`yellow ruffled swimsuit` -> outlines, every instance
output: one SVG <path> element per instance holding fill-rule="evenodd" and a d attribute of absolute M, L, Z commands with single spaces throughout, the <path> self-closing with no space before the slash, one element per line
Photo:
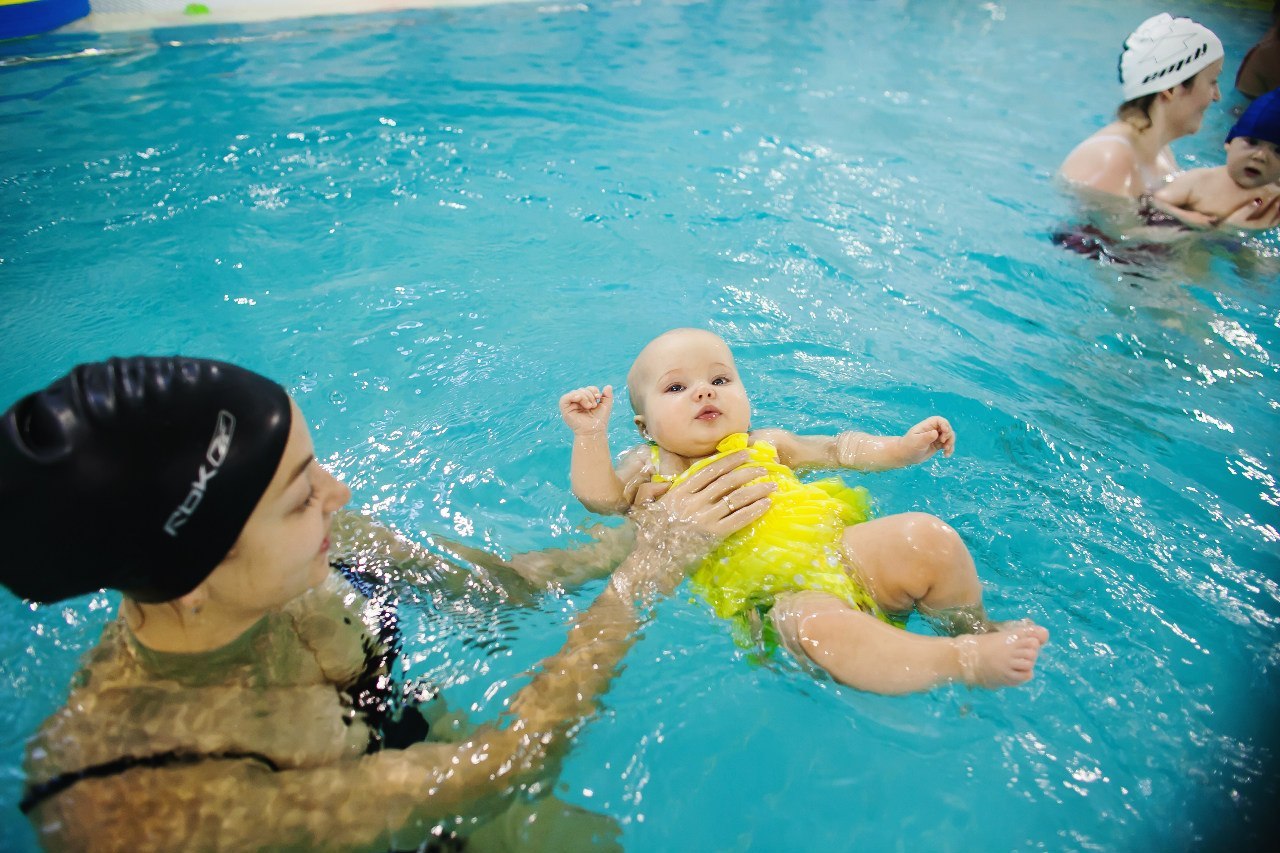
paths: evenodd
<path fill-rule="evenodd" d="M 844 528 L 870 518 L 870 496 L 864 488 L 853 489 L 837 478 L 803 484 L 792 470 L 779 462 L 776 447 L 764 440 L 749 445 L 747 433 L 735 433 L 719 442 L 716 454 L 695 463 L 674 478 L 655 474 L 653 480 L 678 483 L 724 455 L 744 449 L 749 453 L 749 463 L 766 469 L 765 478 L 778 485 L 770 497 L 772 506 L 759 520 L 726 539 L 691 575 L 692 584 L 709 602 L 718 616 L 730 618 L 746 615 L 750 610 L 767 611 L 779 593 L 803 590 L 825 591 L 889 623 L 897 624 L 880 610 L 869 593 L 845 569 L 840 537 Z M 651 447 L 656 470 L 659 450 Z"/>

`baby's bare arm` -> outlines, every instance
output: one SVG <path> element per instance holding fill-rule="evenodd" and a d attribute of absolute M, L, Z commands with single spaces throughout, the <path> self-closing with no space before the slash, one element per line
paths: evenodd
<path fill-rule="evenodd" d="M 586 386 L 569 392 L 562 396 L 559 404 L 562 417 L 574 434 L 571 456 L 571 488 L 574 495 L 588 510 L 601 514 L 624 514 L 628 507 L 623 491 L 624 483 L 614 470 L 609 445 L 607 429 L 613 402 L 613 386 Z"/>
<path fill-rule="evenodd" d="M 1280 204 L 1275 203 L 1276 190 L 1267 187 L 1248 189 L 1239 186 L 1230 176 L 1224 166 L 1194 170 L 1181 174 L 1154 195 L 1152 201 L 1157 208 L 1179 219 L 1183 224 L 1197 228 L 1216 228 L 1226 226 L 1254 230 L 1264 230 L 1280 224 L 1280 214 L 1275 213 Z"/>
<path fill-rule="evenodd" d="M 1201 182 L 1205 169 L 1197 169 L 1184 172 L 1176 176 L 1153 194 L 1153 199 L 1164 204 L 1186 208 L 1192 206 L 1191 198 L 1193 189 Z"/>
<path fill-rule="evenodd" d="M 624 483 L 613 467 L 607 436 L 601 435 L 575 435 L 571 457 L 571 489 L 575 497 L 591 512 L 606 515 L 624 514 L 628 507 L 624 494 Z"/>
<path fill-rule="evenodd" d="M 794 468 L 821 467 L 841 467 L 867 472 L 890 470 L 921 462 L 941 451 L 948 457 L 954 452 L 955 434 L 947 419 L 934 415 L 913 426 L 901 436 L 880 436 L 854 431 L 845 432 L 835 436 L 810 435 L 802 437 L 776 428 L 752 432 L 752 438 L 767 440 L 778 449 L 780 462 Z"/>
<path fill-rule="evenodd" d="M 1213 169 L 1192 169 L 1178 175 L 1150 196 L 1153 207 L 1175 218 L 1188 227 L 1199 228 L 1212 228 L 1217 226 L 1221 219 L 1206 203 L 1203 192 L 1206 186 L 1212 183 Z"/>
<path fill-rule="evenodd" d="M 823 435 L 797 435 L 781 429 L 763 429 L 753 431 L 750 436 L 752 441 L 767 441 L 777 449 L 780 463 L 795 469 L 808 468 L 834 468 L 842 467 L 838 457 L 837 436 Z"/>

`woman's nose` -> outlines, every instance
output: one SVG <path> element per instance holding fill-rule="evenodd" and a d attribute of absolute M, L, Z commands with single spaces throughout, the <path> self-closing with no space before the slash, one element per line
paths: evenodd
<path fill-rule="evenodd" d="M 325 497 L 323 505 L 326 512 L 335 512 L 348 503 L 351 497 L 351 489 L 336 478 L 326 470 L 323 475 L 328 479 L 325 488 Z"/>

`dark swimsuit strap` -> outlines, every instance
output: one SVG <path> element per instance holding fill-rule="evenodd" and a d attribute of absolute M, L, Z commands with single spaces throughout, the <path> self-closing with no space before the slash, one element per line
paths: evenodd
<path fill-rule="evenodd" d="M 275 773 L 281 769 L 270 759 L 258 753 L 246 752 L 203 753 L 170 752 L 141 757 L 129 756 L 61 775 L 28 789 L 18 806 L 25 815 L 47 799 L 64 791 L 83 779 L 106 777 L 119 774 L 135 767 L 157 768 L 178 765 L 189 765 L 208 760 L 256 760 Z M 449 830 L 443 837 L 432 838 L 425 846 L 415 850 L 429 853 L 459 853 L 466 848 L 466 839 Z"/>
<path fill-rule="evenodd" d="M 119 774 L 137 767 L 157 768 L 179 765 L 189 765 L 211 760 L 250 760 L 259 762 L 273 772 L 279 772 L 279 767 L 269 758 L 258 753 L 249 752 L 194 753 L 188 752 L 171 751 L 142 757 L 128 756 L 59 775 L 28 789 L 19 804 L 19 808 L 24 814 L 28 813 L 43 801 L 64 791 L 83 779 L 103 778 Z"/>
<path fill-rule="evenodd" d="M 376 608 L 380 630 L 376 644 L 365 647 L 365 667 L 352 685 L 337 690 L 347 694 L 370 727 L 370 742 L 365 752 L 372 753 L 384 748 L 404 748 L 427 738 L 429 724 L 415 704 L 396 702 L 395 681 L 386 676 L 393 671 L 400 649 L 401 638 L 395 604 L 386 591 L 379 589 L 375 578 L 368 577 L 346 562 L 336 560 L 331 567 L 341 572 Z M 18 806 L 25 815 L 43 801 L 64 791 L 83 779 L 104 778 L 138 767 L 155 768 L 179 765 L 189 765 L 210 760 L 255 760 L 277 773 L 280 768 L 268 757 L 257 752 L 227 751 L 212 753 L 173 751 L 140 757 L 127 756 L 78 770 L 66 772 L 28 789 Z"/>

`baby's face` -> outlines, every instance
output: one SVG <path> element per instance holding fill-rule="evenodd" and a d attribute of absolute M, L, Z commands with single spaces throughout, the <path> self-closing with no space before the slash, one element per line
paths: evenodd
<path fill-rule="evenodd" d="M 687 458 L 700 458 L 714 453 L 718 442 L 730 434 L 748 431 L 750 423 L 750 403 L 739 377 L 729 348 L 717 335 L 701 330 L 683 329 L 667 333 L 651 342 L 642 352 L 631 372 L 632 392 L 638 408 L 636 422 L 659 447 Z"/>
<path fill-rule="evenodd" d="M 1244 136 L 1237 136 L 1226 144 L 1228 174 L 1236 184 L 1245 189 L 1258 188 L 1280 180 L 1280 144 Z"/>

